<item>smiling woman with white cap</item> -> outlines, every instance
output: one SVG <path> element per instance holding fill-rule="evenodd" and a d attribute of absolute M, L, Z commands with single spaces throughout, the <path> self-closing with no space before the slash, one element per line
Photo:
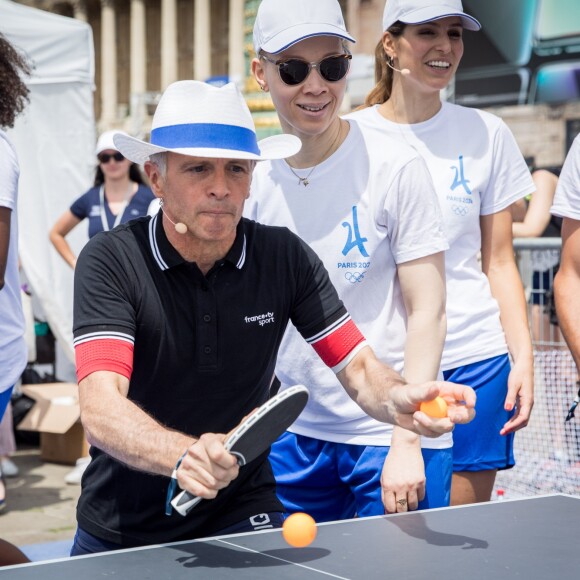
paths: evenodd
<path fill-rule="evenodd" d="M 380 421 L 396 421 L 429 436 L 451 431 L 454 421 L 470 421 L 474 399 L 472 390 L 445 383 L 404 386 L 399 375 L 376 358 L 337 295 L 320 260 L 306 244 L 286 229 L 265 226 L 241 217 L 256 162 L 295 155 L 301 144 L 295 136 L 279 135 L 258 141 L 250 111 L 234 83 L 219 88 L 198 81 L 180 81 L 167 87 L 154 116 L 150 143 L 124 135 L 114 135 L 115 146 L 130 160 L 144 163 L 154 194 L 163 200 L 162 212 L 129 222 L 90 240 L 81 253 L 75 274 L 73 330 L 81 413 L 93 457 L 83 477 L 83 487 L 77 510 L 78 527 L 71 555 L 278 527 L 284 522 L 266 452 L 241 467 L 223 445 L 226 434 L 269 397 L 277 351 L 290 320 L 351 396 Z M 451 419 L 432 419 L 417 411 L 420 402 L 439 393 L 468 405 L 457 404 Z M 171 509 L 176 485 L 204 500 L 184 517 Z"/>
<path fill-rule="evenodd" d="M 489 113 L 441 101 L 440 93 L 451 81 L 464 54 L 463 32 L 480 30 L 480 22 L 463 11 L 461 0 L 387 0 L 383 20 L 383 34 L 376 51 L 377 84 L 367 97 L 366 108 L 348 117 L 413 146 L 425 159 L 434 182 L 445 221 L 445 230 L 450 247 L 445 258 L 447 289 L 447 336 L 441 362 L 445 379 L 470 384 L 478 393 L 477 417 L 469 426 L 459 426 L 454 432 L 454 472 L 451 500 L 452 505 L 490 500 L 497 470 L 514 466 L 513 432 L 527 425 L 533 404 L 533 358 L 523 290 L 515 262 L 512 244 L 511 204 L 533 192 L 535 188 L 524 160 L 510 131 L 502 120 Z"/>
<path fill-rule="evenodd" d="M 93 187 L 75 201 L 58 219 L 49 233 L 49 237 L 55 248 L 65 261 L 74 269 L 77 259 L 65 237 L 85 219 L 88 219 L 88 237 L 91 238 L 98 233 L 112 229 L 118 225 L 146 214 L 154 198 L 153 194 L 148 186 L 144 184 L 141 174 L 136 164 L 129 161 L 120 153 L 112 141 L 116 131 L 106 131 L 100 135 L 96 145 L 95 154 L 98 162 Z"/>
<path fill-rule="evenodd" d="M 319 254 L 342 300 L 380 358 L 402 373 L 410 383 L 437 378 L 445 331 L 444 237 L 435 193 L 423 160 L 409 147 L 377 131 L 363 130 L 355 123 L 339 118 L 350 62 L 349 46 L 355 39 L 347 32 L 338 0 L 262 0 L 254 26 L 254 46 L 257 57 L 251 64 L 256 80 L 264 90 L 269 90 L 284 132 L 300 137 L 303 149 L 286 160 L 267 162 L 256 168 L 246 215 L 260 222 L 286 226 L 302 237 Z M 286 334 L 275 370 L 283 391 L 297 384 L 306 386 L 311 394 L 307 407 L 290 429 L 272 446 L 271 458 L 279 495 L 288 512 L 305 511 L 320 521 L 447 506 L 451 483 L 451 436 L 428 440 L 371 419 L 346 395 L 339 382 L 306 347 L 293 327 Z"/>

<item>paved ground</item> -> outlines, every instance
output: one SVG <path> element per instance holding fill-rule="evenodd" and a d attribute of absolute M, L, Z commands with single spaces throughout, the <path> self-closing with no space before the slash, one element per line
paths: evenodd
<path fill-rule="evenodd" d="M 40 461 L 38 448 L 21 446 L 12 459 L 19 468 L 20 474 L 16 477 L 6 479 L 7 489 L 7 509 L 0 513 L 0 537 L 20 547 L 50 542 L 59 542 L 65 540 L 72 540 L 76 527 L 75 512 L 77 500 L 80 492 L 80 486 L 67 485 L 64 481 L 64 477 L 73 467 Z"/>

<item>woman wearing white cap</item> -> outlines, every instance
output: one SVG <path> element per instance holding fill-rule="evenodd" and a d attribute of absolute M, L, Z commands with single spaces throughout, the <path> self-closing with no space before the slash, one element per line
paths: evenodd
<path fill-rule="evenodd" d="M 367 108 L 354 113 L 350 118 L 377 129 L 413 146 L 425 159 L 433 179 L 445 221 L 445 228 L 450 247 L 445 256 L 447 288 L 447 334 L 442 360 L 445 379 L 471 385 L 478 392 L 477 417 L 467 428 L 460 427 L 454 431 L 454 472 L 451 503 L 455 505 L 490 500 L 497 470 L 514 466 L 513 433 L 527 424 L 533 404 L 533 358 L 524 294 L 513 254 L 511 204 L 535 190 L 525 162 L 509 129 L 499 118 L 486 112 L 442 102 L 439 94 L 452 79 L 463 56 L 463 30 L 480 30 L 479 21 L 464 13 L 460 0 L 387 0 L 383 19 L 383 35 L 376 52 L 377 83 L 366 99 Z"/>
<path fill-rule="evenodd" d="M 245 214 L 259 222 L 289 227 L 311 245 L 324 262 L 336 289 L 379 357 L 401 372 L 410 383 L 436 379 L 445 332 L 445 293 L 443 251 L 447 248 L 435 193 L 424 162 L 415 151 L 377 131 L 361 131 L 357 124 L 339 118 L 350 60 L 348 45 L 354 41 L 345 27 L 339 3 L 335 0 L 262 0 L 254 27 L 255 58 L 251 68 L 262 89 L 270 91 L 284 132 L 298 136 L 303 144 L 300 152 L 286 160 L 266 161 L 256 168 Z M 304 511 L 321 521 L 448 505 L 451 482 L 451 436 L 426 441 L 400 428 L 393 429 L 370 418 L 348 397 L 335 376 L 322 366 L 294 328 L 288 329 L 275 368 L 282 390 L 301 383 L 311 390 L 308 405 L 296 422 L 272 447 L 271 457 L 279 496 L 288 512 Z"/>
<path fill-rule="evenodd" d="M 155 198 L 149 187 L 145 185 L 138 166 L 125 158 L 117 149 L 113 142 L 113 137 L 118 131 L 107 131 L 99 137 L 95 151 L 98 162 L 93 187 L 74 202 L 69 209 L 62 214 L 51 229 L 49 237 L 58 252 L 71 267 L 75 267 L 77 258 L 65 238 L 85 218 L 89 220 L 88 231 L 89 239 L 101 231 L 108 231 L 120 224 L 147 214 L 150 205 Z"/>

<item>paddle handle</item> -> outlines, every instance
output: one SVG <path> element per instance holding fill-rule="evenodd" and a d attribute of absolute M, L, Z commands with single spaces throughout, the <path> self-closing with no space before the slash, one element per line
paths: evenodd
<path fill-rule="evenodd" d="M 175 497 L 171 502 L 171 504 L 176 511 L 181 515 L 184 516 L 194 507 L 202 500 L 202 498 L 195 496 L 184 490 Z"/>

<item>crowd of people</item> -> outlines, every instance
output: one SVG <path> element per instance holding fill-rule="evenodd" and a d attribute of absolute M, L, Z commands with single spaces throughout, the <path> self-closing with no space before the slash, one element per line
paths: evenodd
<path fill-rule="evenodd" d="M 288 513 L 307 512 L 318 522 L 489 501 L 498 471 L 514 467 L 514 434 L 528 424 L 534 403 L 534 365 L 526 298 L 514 256 L 512 238 L 557 235 L 549 227 L 562 227 L 561 261 L 534 272 L 538 285 L 547 270 L 553 278 L 559 326 L 580 369 L 580 136 L 573 144 L 560 176 L 529 168 L 505 122 L 491 113 L 446 102 L 440 96 L 453 79 L 464 53 L 463 34 L 476 34 L 482 25 L 463 10 L 461 0 L 388 0 L 375 53 L 376 84 L 360 109 L 341 116 L 355 37 L 348 33 L 338 0 L 262 0 L 254 23 L 252 75 L 274 104 L 283 132 L 260 141 L 243 96 L 233 82 L 219 88 L 199 81 L 179 81 L 167 87 L 154 114 L 149 142 L 121 132 L 103 132 L 96 145 L 97 169 L 94 185 L 65 211 L 49 233 L 55 249 L 75 271 L 73 334 L 82 421 L 90 447 L 90 457 L 79 459 L 74 480 L 82 482 L 72 556 L 200 537 L 280 527 Z M 0 418 L 21 370 L 22 324 L 17 282 L 16 200 L 18 169 L 14 148 L 1 130 L 0 273 L 6 270 L 0 295 L 0 352 L 13 352 L 11 368 L 0 374 Z M 242 467 L 223 445 L 226 434 L 267 399 L 298 384 L 307 387 L 310 399 L 298 420 L 255 460 Z M 176 487 L 205 500 L 185 517 L 170 509 Z M 66 241 L 67 233 L 87 218 L 90 239 L 77 258 Z M 14 84 L 14 103 L 0 125 L 9 128 L 26 103 L 26 86 Z M 418 410 L 421 402 L 444 397 L 448 415 L 438 419 Z M 26 63 L 14 50 L 9 74 L 0 59 L 0 79 L 27 71 Z M 532 292 L 531 303 L 543 307 L 539 292 Z"/>

